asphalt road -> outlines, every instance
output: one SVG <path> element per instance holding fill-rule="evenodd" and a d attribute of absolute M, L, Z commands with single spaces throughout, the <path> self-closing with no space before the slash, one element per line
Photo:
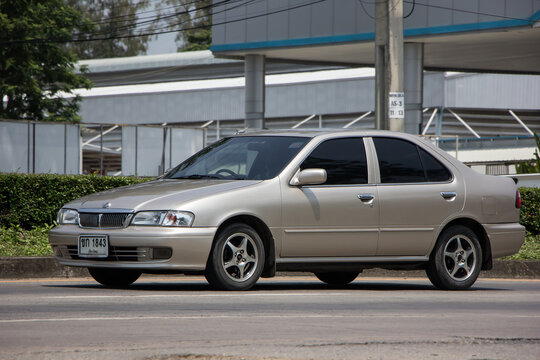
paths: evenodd
<path fill-rule="evenodd" d="M 170 277 L 142 278 L 127 290 L 105 289 L 89 279 L 24 280 L 0 281 L 0 359 L 228 359 L 478 359 L 540 359 L 540 280 L 481 280 L 469 291 L 452 292 L 435 290 L 425 279 L 409 279 L 359 278 L 347 287 L 329 288 L 310 277 L 285 277 L 263 280 L 251 291 L 239 293 L 211 291 L 202 278 Z"/>

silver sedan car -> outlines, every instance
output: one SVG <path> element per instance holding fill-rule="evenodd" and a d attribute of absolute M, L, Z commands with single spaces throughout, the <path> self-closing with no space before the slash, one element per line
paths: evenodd
<path fill-rule="evenodd" d="M 353 281 L 363 269 L 376 267 L 388 269 L 424 269 L 432 283 L 439 289 L 467 289 L 477 280 L 480 270 L 492 268 L 492 259 L 513 254 L 518 251 L 524 240 L 525 230 L 518 222 L 521 202 L 516 183 L 510 178 L 481 175 L 429 143 L 415 136 L 383 131 L 345 132 L 290 131 L 247 133 L 225 138 L 202 150 L 156 180 L 86 196 L 66 204 L 58 214 L 58 225 L 49 232 L 50 243 L 60 264 L 87 268 L 94 279 L 106 286 L 119 287 L 131 285 L 142 273 L 204 274 L 211 285 L 219 289 L 244 290 L 251 288 L 260 277 L 273 277 L 277 271 L 296 271 L 313 272 L 323 282 L 333 285 L 342 285 Z"/>

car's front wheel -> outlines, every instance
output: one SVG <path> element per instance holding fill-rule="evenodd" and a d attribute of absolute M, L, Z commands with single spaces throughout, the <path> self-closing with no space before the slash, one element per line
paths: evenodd
<path fill-rule="evenodd" d="M 101 268 L 88 268 L 89 273 L 96 281 L 105 286 L 109 287 L 118 288 L 122 288 L 126 287 L 130 285 L 134 282 L 140 277 L 141 273 L 140 271 L 132 270 L 121 269 Z"/>
<path fill-rule="evenodd" d="M 356 279 L 360 272 L 318 272 L 314 274 L 318 279 L 330 285 L 344 285 L 348 284 Z"/>
<path fill-rule="evenodd" d="M 426 272 L 431 282 L 438 288 L 448 290 L 463 290 L 468 288 L 474 284 L 481 270 L 482 258 L 482 251 L 476 234 L 469 228 L 458 224 L 447 229 L 440 235 L 432 254 Z"/>
<path fill-rule="evenodd" d="M 206 278 L 211 285 L 216 288 L 226 290 L 247 290 L 253 286 L 259 278 L 262 272 L 264 264 L 265 254 L 263 242 L 257 232 L 251 227 L 247 225 L 238 223 L 227 226 L 219 232 L 209 257 L 205 274 Z"/>

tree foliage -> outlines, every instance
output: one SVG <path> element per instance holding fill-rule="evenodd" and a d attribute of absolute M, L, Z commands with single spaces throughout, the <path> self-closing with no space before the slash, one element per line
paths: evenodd
<path fill-rule="evenodd" d="M 178 51 L 187 51 L 204 50 L 209 49 L 212 41 L 211 34 L 211 24 L 212 0 L 202 0 L 194 2 L 193 0 L 164 0 L 159 11 L 161 16 L 168 25 L 173 29 L 177 29 L 178 31 L 175 39 Z M 163 6 L 169 7 L 174 7 L 174 13 L 166 12 L 163 11 Z"/>
<path fill-rule="evenodd" d="M 84 75 L 76 73 L 74 64 L 77 59 L 61 43 L 71 40 L 74 32 L 89 32 L 92 26 L 74 9 L 68 6 L 61 0 L 45 0 L 41 1 L 23 0 L 0 1 L 0 101 L 0 118 L 65 121 L 76 121 L 80 98 L 76 96 L 70 98 L 59 96 L 63 93 L 71 93 L 74 88 L 89 88 L 91 84 Z"/>
<path fill-rule="evenodd" d="M 146 33 L 152 32 L 157 22 L 146 19 L 155 16 L 155 14 L 139 16 L 139 12 L 149 8 L 150 0 L 66 0 L 68 4 L 73 7 L 95 26 L 91 35 L 97 38 L 109 38 L 105 40 L 77 42 L 68 44 L 67 47 L 82 59 L 107 58 L 142 55 L 146 53 L 151 36 L 132 36 L 141 32 L 141 28 Z"/>

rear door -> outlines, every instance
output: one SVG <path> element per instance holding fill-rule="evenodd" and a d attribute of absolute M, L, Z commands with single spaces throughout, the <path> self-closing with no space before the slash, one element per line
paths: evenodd
<path fill-rule="evenodd" d="M 463 207 L 465 196 L 464 186 L 460 177 L 454 175 L 450 169 L 425 149 L 409 141 L 400 138 L 382 137 L 372 137 L 377 156 L 380 176 L 380 183 L 378 187 L 380 214 L 380 231 L 377 255 L 423 256 L 428 254 L 435 240 L 437 230 L 441 224 L 454 214 L 461 211 Z"/>

